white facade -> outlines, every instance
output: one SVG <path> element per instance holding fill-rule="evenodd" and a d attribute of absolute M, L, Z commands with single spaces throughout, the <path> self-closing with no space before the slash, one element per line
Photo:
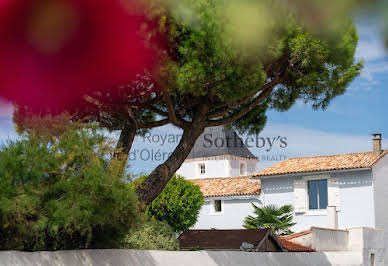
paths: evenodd
<path fill-rule="evenodd" d="M 384 233 L 385 251 L 385 262 L 388 262 L 388 156 L 384 156 L 375 166 L 372 173 L 373 178 L 374 198 L 375 222 L 375 227 L 378 229 L 382 229 Z"/>
<path fill-rule="evenodd" d="M 343 229 L 362 226 L 388 230 L 388 212 L 387 208 L 388 198 L 388 156 L 384 156 L 372 169 L 357 169 L 344 171 L 320 172 L 313 174 L 307 174 L 276 176 L 261 179 L 262 187 L 262 191 L 261 198 L 264 205 L 274 204 L 279 206 L 289 204 L 293 205 L 295 209 L 294 215 L 296 224 L 292 229 L 296 232 L 309 229 L 311 226 L 324 227 L 328 227 L 329 221 L 327 210 L 309 210 L 307 181 L 317 179 L 328 179 L 328 206 L 335 206 L 337 211 L 338 223 L 338 227 Z"/>
<path fill-rule="evenodd" d="M 243 222 L 246 216 L 253 214 L 253 208 L 251 202 L 258 206 L 261 206 L 261 201 L 258 195 L 257 196 L 251 195 L 253 196 L 247 196 L 216 198 L 205 198 L 205 202 L 201 209 L 197 222 L 191 229 L 209 229 L 213 228 L 218 229 L 243 229 Z M 221 212 L 218 213 L 214 212 L 214 200 L 221 200 L 222 208 Z"/>
<path fill-rule="evenodd" d="M 223 156 L 218 156 L 203 158 L 190 159 L 185 161 L 177 171 L 178 172 L 175 173 L 188 179 L 208 178 L 217 177 L 228 177 L 253 174 L 256 171 L 257 159 L 250 159 L 234 156 L 228 155 Z M 201 167 L 205 169 L 205 171 L 201 173 Z"/>
<path fill-rule="evenodd" d="M 261 203 L 258 195 L 251 195 L 249 196 L 244 196 L 222 197 L 218 198 L 214 197 L 206 197 L 205 202 L 201 209 L 196 224 L 191 228 L 196 229 L 239 229 L 243 228 L 243 222 L 246 217 L 253 214 L 252 202 L 260 207 Z M 218 156 L 203 158 L 190 159 L 185 161 L 176 173 L 188 179 L 217 178 L 225 178 L 243 175 L 248 175 L 252 174 L 256 171 L 257 159 L 252 159 L 229 155 Z M 221 211 L 215 212 L 215 201 L 220 201 Z"/>

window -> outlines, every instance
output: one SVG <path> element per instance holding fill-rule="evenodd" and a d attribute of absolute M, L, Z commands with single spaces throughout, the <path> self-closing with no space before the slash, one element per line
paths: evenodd
<path fill-rule="evenodd" d="M 222 211 L 222 204 L 221 200 L 214 200 L 214 213 L 221 213 Z"/>
<path fill-rule="evenodd" d="M 199 164 L 199 171 L 201 175 L 204 175 L 206 172 L 205 164 Z"/>
<path fill-rule="evenodd" d="M 246 175 L 246 163 L 242 162 L 240 164 L 240 175 Z"/>
<path fill-rule="evenodd" d="M 309 210 L 327 209 L 328 203 L 328 196 L 327 179 L 323 179 L 321 180 L 312 180 L 308 181 L 308 189 L 309 205 Z"/>

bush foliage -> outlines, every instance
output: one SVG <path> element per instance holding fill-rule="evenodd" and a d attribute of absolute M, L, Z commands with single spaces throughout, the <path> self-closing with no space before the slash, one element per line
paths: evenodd
<path fill-rule="evenodd" d="M 146 212 L 147 217 L 154 218 L 160 221 L 166 221 L 176 233 L 182 232 L 195 224 L 197 220 L 200 209 L 204 202 L 203 195 L 198 185 L 196 185 L 180 176 L 174 175 L 164 189 L 152 203 L 147 207 Z M 141 176 L 129 185 L 133 188 L 135 188 L 143 182 L 148 176 Z"/>
<path fill-rule="evenodd" d="M 163 191 L 149 206 L 146 211 L 147 216 L 155 218 L 161 221 L 166 221 L 171 226 L 174 231 L 178 233 L 183 231 L 194 225 L 196 222 L 200 209 L 204 202 L 203 195 L 198 185 L 195 185 L 191 182 L 179 176 L 173 176 L 166 186 Z"/>
<path fill-rule="evenodd" d="M 111 175 L 109 164 L 109 146 L 104 137 L 94 128 L 87 129 L 68 129 L 62 136 L 51 138 L 39 137 L 33 134 L 23 137 L 17 141 L 9 142 L 1 147 L 0 152 L 0 249 L 12 249 L 29 251 L 89 248 L 119 247 L 122 239 L 138 219 L 138 209 L 135 193 L 127 187 L 120 176 Z"/>
<path fill-rule="evenodd" d="M 171 227 L 164 221 L 159 221 L 155 219 L 151 219 L 139 227 L 133 228 L 125 238 L 122 245 L 123 248 L 137 249 L 158 250 L 179 250 L 179 244 L 175 234 Z"/>

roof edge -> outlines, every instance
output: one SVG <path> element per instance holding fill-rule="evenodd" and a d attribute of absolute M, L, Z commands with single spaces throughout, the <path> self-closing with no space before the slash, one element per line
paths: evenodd
<path fill-rule="evenodd" d="M 230 177 L 213 177 L 199 178 L 187 179 L 185 180 L 191 181 L 208 180 L 226 179 L 252 179 L 252 177 L 250 176 L 232 176 Z M 253 181 L 255 181 L 254 179 Z"/>
<path fill-rule="evenodd" d="M 305 172 L 301 171 L 302 172 L 293 172 L 281 174 L 276 174 L 270 175 L 272 174 L 266 175 L 256 175 L 254 174 L 250 177 L 254 179 L 258 178 L 263 179 L 279 177 L 290 177 L 304 175 L 302 176 L 309 175 L 325 174 L 336 173 L 341 173 L 348 172 L 361 171 L 370 170 L 373 168 L 371 167 L 364 167 L 362 168 L 346 168 L 335 170 L 321 170 Z"/>
<path fill-rule="evenodd" d="M 188 158 L 186 158 L 185 162 L 205 161 L 210 160 L 219 160 L 226 159 L 224 160 L 231 159 L 240 160 L 253 161 L 257 162 L 259 161 L 258 157 L 246 157 L 227 154 L 223 155 L 209 156 L 204 157 Z"/>
<path fill-rule="evenodd" d="M 221 199 L 228 200 L 232 200 L 238 198 L 243 198 L 243 199 L 247 198 L 251 196 L 257 196 L 261 195 L 261 187 L 258 191 L 254 193 L 234 194 L 216 195 L 208 195 L 203 197 L 206 198 Z"/>
<path fill-rule="evenodd" d="M 383 150 L 379 157 L 375 160 L 371 166 L 371 168 L 375 167 L 381 160 L 382 159 L 387 155 L 387 150 Z"/>
<path fill-rule="evenodd" d="M 288 160 L 292 159 L 309 158 L 313 158 L 328 157 L 332 157 L 346 155 L 356 155 L 368 153 L 373 153 L 373 151 L 368 151 L 364 152 L 356 152 L 346 153 L 342 153 L 327 155 L 308 156 L 295 157 L 291 157 L 286 160 Z M 387 152 L 386 148 L 385 150 L 382 150 L 382 154 L 381 152 L 380 156 L 383 156 L 383 152 L 384 153 L 384 157 Z"/>

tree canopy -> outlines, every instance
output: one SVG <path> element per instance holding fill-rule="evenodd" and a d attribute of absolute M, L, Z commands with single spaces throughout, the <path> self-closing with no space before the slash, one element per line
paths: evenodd
<path fill-rule="evenodd" d="M 151 105 L 153 111 L 169 117 L 170 123 L 184 129 L 181 141 L 169 158 L 155 169 L 137 191 L 140 200 L 148 204 L 160 193 L 165 185 L 188 155 L 196 140 L 207 126 L 230 125 L 242 132 L 256 133 L 261 131 L 265 125 L 267 109 L 275 109 L 281 111 L 288 110 L 295 102 L 300 101 L 311 104 L 313 108 L 326 108 L 332 99 L 344 93 L 350 82 L 359 75 L 363 64 L 355 59 L 355 53 L 358 37 L 354 24 L 349 18 L 338 24 L 333 33 L 320 35 L 310 29 L 294 11 L 283 5 L 283 1 L 261 1 L 259 6 L 248 6 L 250 11 L 248 23 L 258 21 L 257 27 L 253 27 L 254 31 L 249 32 L 252 36 L 246 40 L 237 39 L 242 13 L 236 19 L 229 15 L 231 6 L 226 1 L 202 0 L 186 0 L 181 2 L 186 11 L 174 13 L 169 16 L 170 34 L 170 47 L 174 47 L 175 53 L 162 76 L 168 90 L 166 104 Z M 271 16 L 267 17 L 265 22 L 260 19 L 264 11 L 270 11 Z M 238 8 L 232 14 L 239 13 Z M 187 20 L 188 9 L 190 16 Z"/>
<path fill-rule="evenodd" d="M 120 158 L 124 166 L 135 135 L 142 130 L 171 123 L 184 130 L 181 141 L 169 158 L 152 172 L 137 190 L 138 198 L 147 205 L 155 199 L 188 155 L 196 140 L 207 126 L 230 125 L 242 132 L 256 133 L 262 130 L 266 122 L 266 110 L 271 109 L 285 111 L 298 101 L 311 104 L 313 108 L 326 108 L 332 99 L 344 93 L 347 86 L 360 72 L 362 64 L 355 59 L 355 50 L 358 38 L 355 27 L 345 11 L 353 4 L 354 0 L 346 0 L 341 7 L 327 12 L 328 16 L 319 18 L 320 24 L 325 26 L 325 30 L 311 22 L 306 10 L 318 10 L 329 6 L 316 3 L 301 5 L 302 1 L 252 1 L 244 0 L 237 2 L 213 0 L 151 1 L 140 24 L 136 24 L 146 47 L 151 47 L 157 58 L 158 64 L 151 69 L 137 69 L 135 78 L 125 83 L 111 85 L 108 91 L 103 89 L 82 95 L 83 105 L 70 112 L 75 119 L 86 121 L 98 121 L 100 125 L 112 130 L 122 130 L 114 158 Z M 29 114 L 24 106 L 16 110 Z M 23 121 L 23 115 L 16 115 L 18 121 Z"/>

